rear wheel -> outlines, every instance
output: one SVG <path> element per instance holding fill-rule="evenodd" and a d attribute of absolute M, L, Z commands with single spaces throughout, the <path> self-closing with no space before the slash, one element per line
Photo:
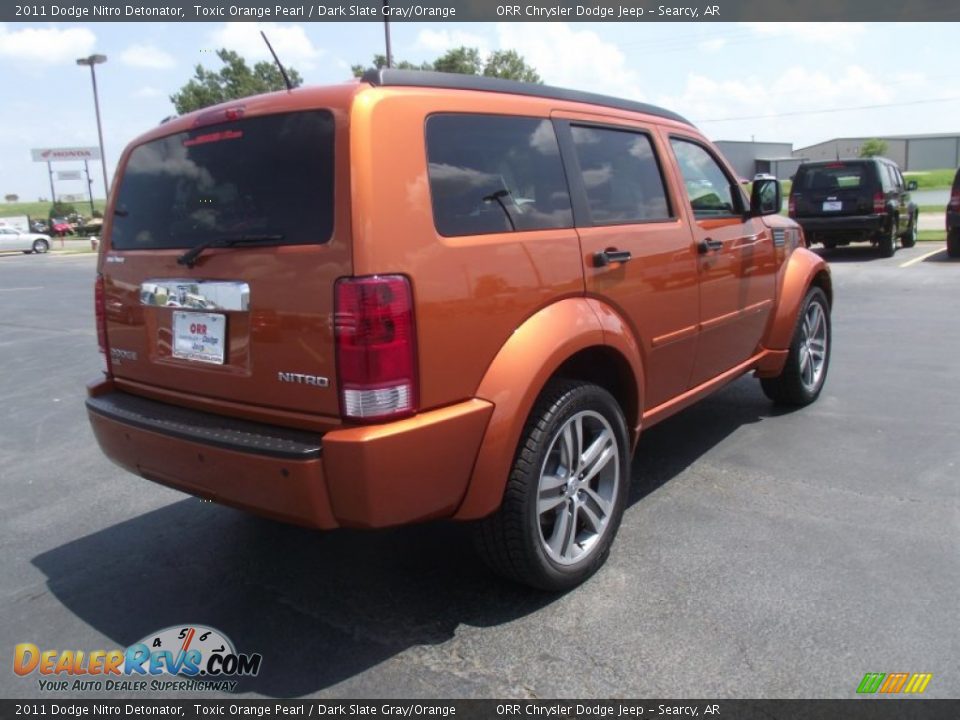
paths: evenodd
<path fill-rule="evenodd" d="M 898 221 L 895 217 L 891 217 L 888 228 L 882 234 L 878 242 L 878 246 L 881 256 L 887 258 L 893 256 L 896 250 Z"/>
<path fill-rule="evenodd" d="M 917 213 L 914 213 L 907 231 L 902 238 L 902 246 L 905 248 L 911 248 L 915 246 L 918 236 L 918 218 Z"/>
<path fill-rule="evenodd" d="M 604 563 L 619 526 L 626 500 L 630 475 L 629 443 L 624 415 L 614 398 L 600 386 L 573 380 L 551 380 L 534 406 L 524 430 L 499 511 L 477 524 L 475 538 L 479 553 L 493 570 L 517 582 L 550 591 L 567 590 L 585 581 Z"/>
<path fill-rule="evenodd" d="M 948 233 L 947 240 L 947 252 L 949 257 L 956 258 L 960 258 L 960 229 L 956 229 Z"/>
<path fill-rule="evenodd" d="M 762 390 L 770 399 L 780 404 L 802 406 L 812 403 L 819 395 L 824 384 L 829 364 L 831 345 L 830 306 L 824 291 L 817 286 L 808 291 L 798 319 L 785 366 L 778 377 L 761 379 Z"/>
<path fill-rule="evenodd" d="M 49 244 L 46 240 L 42 239 L 38 239 L 33 242 L 32 251 L 37 254 L 41 254 L 46 253 L 49 249 Z"/>

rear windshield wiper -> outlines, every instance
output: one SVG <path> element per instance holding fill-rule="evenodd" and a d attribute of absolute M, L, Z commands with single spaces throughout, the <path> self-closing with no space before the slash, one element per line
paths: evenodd
<path fill-rule="evenodd" d="M 177 263 L 191 268 L 195 265 L 198 258 L 206 249 L 213 248 L 231 247 L 241 245 L 254 245 L 278 243 L 284 239 L 284 234 L 261 234 L 259 235 L 249 235 L 220 237 L 198 244 L 177 258 Z"/>

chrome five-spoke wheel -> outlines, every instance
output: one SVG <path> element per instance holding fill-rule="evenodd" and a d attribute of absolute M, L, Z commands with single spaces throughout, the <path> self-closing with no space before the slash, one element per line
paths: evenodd
<path fill-rule="evenodd" d="M 476 525 L 475 541 L 482 558 L 498 573 L 525 584 L 551 591 L 570 589 L 587 579 L 604 563 L 617 532 L 625 505 L 630 474 L 629 439 L 626 420 L 619 404 L 606 389 L 582 380 L 555 378 L 546 385 L 528 416 L 499 509 Z"/>
<path fill-rule="evenodd" d="M 581 411 L 569 418 L 555 435 L 540 472 L 537 509 L 540 537 L 545 553 L 561 566 L 575 563 L 594 549 L 608 526 L 620 481 L 619 453 L 616 438 L 610 423 L 595 411 Z"/>
<path fill-rule="evenodd" d="M 807 305 L 802 325 L 802 337 L 800 347 L 800 378 L 806 388 L 813 390 L 819 385 L 824 371 L 827 354 L 828 332 L 825 311 L 819 303 L 814 302 Z"/>

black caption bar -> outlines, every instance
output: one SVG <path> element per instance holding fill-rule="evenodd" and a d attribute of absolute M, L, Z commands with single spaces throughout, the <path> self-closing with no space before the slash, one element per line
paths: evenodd
<path fill-rule="evenodd" d="M 733 21 L 942 21 L 960 20 L 960 3 L 937 0 L 912 0 L 908 2 L 893 2 L 889 0 L 767 0 L 760 2 L 753 0 L 680 0 L 581 0 L 577 2 L 566 0 L 503 3 L 486 0 L 391 0 L 386 5 L 380 0 L 348 0 L 344 2 L 307 2 L 303 0 L 238 0 L 234 3 L 203 0 L 130 0 L 64 0 L 15 3 L 4 2 L 0 8 L 0 22 L 239 21 L 283 21 L 306 22 L 344 21 L 382 21 L 385 17 L 394 22 L 479 21 L 601 21 L 646 23 L 684 21 L 688 22 Z"/>
<path fill-rule="evenodd" d="M 422 718 L 459 718 L 463 720 L 495 720 L 501 718 L 559 720 L 597 720 L 647 718 L 714 718 L 726 720 L 956 720 L 960 715 L 960 700 L 882 699 L 810 700 L 563 700 L 550 701 L 480 700 L 429 701 L 407 700 L 302 700 L 297 701 L 205 700 L 110 700 L 0 700 L 0 718 L 157 717 L 169 718 L 256 717 L 316 718 L 339 717 L 359 717 L 383 719 Z"/>

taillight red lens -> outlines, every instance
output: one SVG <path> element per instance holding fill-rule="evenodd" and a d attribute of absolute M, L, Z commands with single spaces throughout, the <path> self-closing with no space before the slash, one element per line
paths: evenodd
<path fill-rule="evenodd" d="M 960 188 L 956 189 L 953 189 L 949 200 L 948 207 L 952 210 L 956 211 L 960 211 Z"/>
<path fill-rule="evenodd" d="M 796 198 L 794 195 L 790 195 L 788 201 L 788 214 L 791 218 L 796 216 Z"/>
<path fill-rule="evenodd" d="M 409 280 L 404 276 L 390 275 L 355 278 L 343 278 L 337 281 L 335 292 L 335 329 L 337 362 L 342 414 L 346 417 L 368 421 L 390 419 L 416 412 L 418 391 L 412 294 Z"/>
<path fill-rule="evenodd" d="M 98 274 L 95 283 L 95 316 L 98 344 L 100 353 L 102 353 L 104 361 L 104 371 L 106 375 L 112 376 L 112 367 L 107 340 L 106 325 L 106 308 L 105 285 L 103 276 Z"/>
<path fill-rule="evenodd" d="M 874 194 L 873 201 L 873 213 L 881 213 L 885 212 L 885 198 L 883 193 L 879 192 Z"/>

